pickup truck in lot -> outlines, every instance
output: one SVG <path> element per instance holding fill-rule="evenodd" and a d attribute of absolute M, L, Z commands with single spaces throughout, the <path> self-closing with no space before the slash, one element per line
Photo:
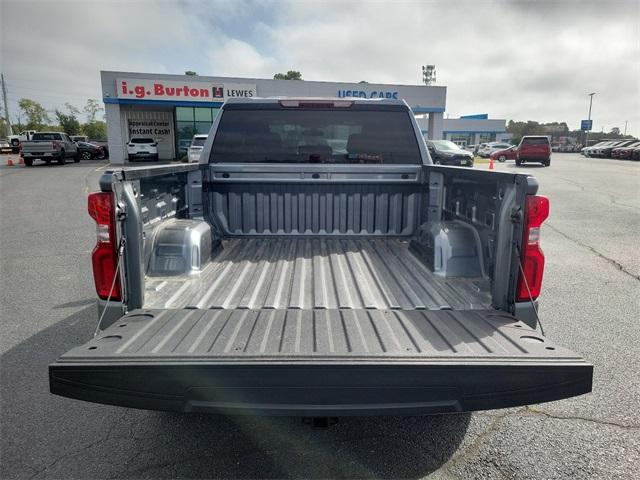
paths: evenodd
<path fill-rule="evenodd" d="M 34 159 L 40 159 L 50 164 L 52 160 L 56 160 L 59 165 L 65 165 L 67 158 L 72 158 L 74 162 L 80 162 L 80 156 L 78 148 L 76 144 L 66 133 L 54 132 L 37 132 L 32 135 L 31 140 L 22 142 L 21 147 L 21 155 L 24 159 L 25 166 L 32 167 Z"/>
<path fill-rule="evenodd" d="M 499 408 L 555 400 L 591 392 L 593 367 L 582 358 L 545 337 L 538 326 L 536 306 L 542 283 L 544 256 L 539 244 L 540 226 L 549 213 L 548 198 L 537 195 L 538 184 L 531 175 L 433 165 L 418 125 L 406 103 L 394 100 L 268 99 L 229 99 L 214 123 L 198 164 L 120 168 L 105 172 L 100 180 L 100 191 L 89 195 L 88 210 L 97 225 L 97 244 L 91 256 L 101 318 L 94 338 L 66 353 L 48 367 L 51 393 L 91 402 L 158 410 L 327 417 L 348 415 L 441 413 Z"/>

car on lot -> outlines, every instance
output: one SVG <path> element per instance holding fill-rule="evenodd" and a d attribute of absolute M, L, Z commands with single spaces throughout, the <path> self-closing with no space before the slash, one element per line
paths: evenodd
<path fill-rule="evenodd" d="M 491 159 L 496 160 L 500 162 L 504 162 L 507 160 L 515 160 L 517 156 L 517 146 L 514 145 L 502 150 L 497 150 L 491 153 L 490 156 Z"/>
<path fill-rule="evenodd" d="M 87 136 L 81 135 L 73 135 L 69 137 L 75 142 L 88 142 L 89 140 Z"/>
<path fill-rule="evenodd" d="M 616 148 L 620 148 L 628 146 L 635 142 L 634 140 L 627 140 L 625 141 L 618 141 L 611 144 L 600 147 L 596 149 L 592 154 L 592 156 L 603 158 L 611 158 L 612 151 Z"/>
<path fill-rule="evenodd" d="M 54 159 L 59 165 L 64 165 L 67 159 L 71 158 L 76 162 L 80 162 L 80 157 L 78 147 L 66 133 L 58 132 L 37 132 L 32 135 L 31 140 L 21 142 L 20 149 L 20 153 L 24 160 L 25 165 L 29 167 L 33 165 L 34 160 L 39 159 L 49 163 Z"/>
<path fill-rule="evenodd" d="M 105 154 L 103 148 L 88 142 L 82 141 L 75 141 L 79 151 L 80 157 L 83 160 L 100 159 L 105 158 Z"/>
<path fill-rule="evenodd" d="M 550 166 L 551 160 L 551 147 L 549 137 L 545 136 L 524 136 L 517 147 L 515 161 L 517 166 L 527 162 L 541 163 L 545 166 Z"/>
<path fill-rule="evenodd" d="M 403 100 L 333 99 L 228 98 L 212 128 L 198 163 L 164 165 L 153 168 L 130 166 L 111 169 L 99 179 L 100 190 L 88 196 L 88 212 L 98 227 L 92 263 L 100 320 L 94 337 L 70 350 L 49 366 L 49 387 L 53 394 L 96 403 L 178 412 L 327 417 L 355 415 L 436 414 L 511 407 L 572 397 L 592 391 L 593 366 L 576 354 L 552 342 L 538 328 L 536 301 L 541 291 L 545 258 L 540 246 L 540 228 L 549 213 L 549 199 L 538 194 L 538 182 L 529 174 L 434 165 L 413 113 Z M 309 131 L 320 133 L 309 144 Z"/>
<path fill-rule="evenodd" d="M 0 141 L 0 153 L 12 153 L 13 151 L 13 149 L 10 144 L 6 141 Z"/>
<path fill-rule="evenodd" d="M 187 157 L 187 162 L 198 162 L 205 143 L 208 137 L 208 134 L 196 134 L 193 138 L 189 147 Z"/>
<path fill-rule="evenodd" d="M 484 158 L 489 158 L 492 153 L 499 150 L 504 150 L 510 147 L 511 144 L 504 142 L 488 142 L 478 151 L 478 155 Z"/>
<path fill-rule="evenodd" d="M 436 164 L 459 166 L 465 166 L 472 167 L 474 163 L 474 158 L 472 153 L 459 147 L 459 146 L 452 142 L 447 140 L 427 140 L 426 144 L 433 161 Z"/>
<path fill-rule="evenodd" d="M 178 142 L 178 149 L 179 155 L 180 157 L 185 156 L 188 154 L 188 150 L 191 144 L 192 140 L 193 139 L 180 139 Z"/>
<path fill-rule="evenodd" d="M 603 140 L 605 141 L 600 141 L 590 146 L 583 147 L 580 152 L 585 156 L 587 157 L 591 156 L 592 152 L 596 149 L 603 146 L 614 142 L 607 140 Z"/>
<path fill-rule="evenodd" d="M 147 160 L 158 161 L 158 145 L 155 139 L 148 137 L 134 137 L 136 138 L 131 138 L 127 144 L 127 152 L 129 161 Z"/>
<path fill-rule="evenodd" d="M 632 160 L 636 161 L 640 161 L 640 147 L 635 147 L 632 154 Z"/>
<path fill-rule="evenodd" d="M 634 149 L 640 147 L 640 141 L 634 141 L 630 144 L 625 146 L 620 147 L 620 146 L 613 148 L 611 152 L 611 158 L 626 159 L 632 159 Z"/>

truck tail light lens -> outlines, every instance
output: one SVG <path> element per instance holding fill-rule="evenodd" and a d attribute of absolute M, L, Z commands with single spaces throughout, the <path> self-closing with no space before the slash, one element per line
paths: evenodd
<path fill-rule="evenodd" d="M 52 144 L 53 150 L 58 150 L 59 148 L 59 143 L 57 141 L 53 141 Z"/>
<path fill-rule="evenodd" d="M 549 200 L 546 196 L 534 195 L 527 196 L 525 211 L 525 221 L 522 246 L 522 252 L 520 260 L 522 268 L 518 279 L 516 301 L 528 301 L 530 298 L 534 300 L 539 296 L 541 290 L 544 268 L 545 257 L 539 243 L 540 239 L 540 228 L 543 222 L 548 218 L 549 212 Z"/>
<path fill-rule="evenodd" d="M 102 299 L 110 298 L 118 301 L 122 299 L 120 285 L 120 279 L 116 277 L 118 257 L 115 232 L 115 204 L 112 192 L 94 192 L 89 194 L 88 201 L 88 213 L 96 223 L 96 245 L 92 253 L 92 263 L 94 279 L 97 295 Z"/>

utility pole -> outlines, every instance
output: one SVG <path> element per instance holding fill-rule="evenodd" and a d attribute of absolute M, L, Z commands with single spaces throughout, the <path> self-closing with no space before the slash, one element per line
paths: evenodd
<path fill-rule="evenodd" d="M 588 120 L 591 120 L 591 116 L 592 108 L 593 97 L 596 93 L 597 92 L 593 92 L 588 94 L 590 97 L 589 109 L 588 116 Z M 588 147 L 589 130 L 587 130 L 586 133 L 585 143 L 585 147 Z"/>
<path fill-rule="evenodd" d="M 627 132 L 627 130 L 628 120 L 625 120 L 624 136 L 626 136 Z"/>
<path fill-rule="evenodd" d="M 12 135 L 12 130 L 11 126 L 9 113 L 8 109 L 7 100 L 6 87 L 3 74 L 0 74 L 0 76 L 2 87 L 2 93 L 4 106 L 5 118 L 7 126 L 7 130 L 6 134 L 8 138 L 8 136 Z"/>

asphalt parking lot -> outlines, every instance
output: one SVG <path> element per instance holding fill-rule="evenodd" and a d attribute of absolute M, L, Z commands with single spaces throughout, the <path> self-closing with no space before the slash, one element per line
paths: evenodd
<path fill-rule="evenodd" d="M 245 418 L 167 414 L 96 405 L 53 396 L 48 393 L 47 365 L 66 350 L 89 339 L 97 323 L 89 256 L 95 240 L 94 224 L 86 213 L 86 192 L 96 188 L 102 162 L 69 163 L 65 166 L 6 167 L 6 156 L 0 156 L 0 268 L 1 478 L 325 478 L 330 477 L 439 478 L 537 479 L 568 478 L 637 478 L 640 461 L 640 249 L 640 163 L 601 159 L 586 159 L 576 154 L 554 154 L 550 169 L 533 166 L 518 168 L 538 176 L 541 192 L 551 198 L 551 215 L 542 230 L 542 244 L 548 261 L 541 301 L 541 315 L 547 337 L 582 354 L 595 365 L 594 392 L 581 397 L 523 408 L 456 415 L 426 417 L 348 418 L 327 429 L 314 429 L 295 419 Z M 514 163 L 497 164 L 497 170 L 516 171 Z"/>

